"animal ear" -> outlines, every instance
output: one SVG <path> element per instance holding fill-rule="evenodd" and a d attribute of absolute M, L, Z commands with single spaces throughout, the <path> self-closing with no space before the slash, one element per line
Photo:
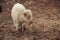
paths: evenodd
<path fill-rule="evenodd" d="M 26 10 L 23 12 L 24 16 L 27 16 L 28 11 Z"/>
<path fill-rule="evenodd" d="M 24 13 L 24 16 L 27 16 L 27 13 Z"/>

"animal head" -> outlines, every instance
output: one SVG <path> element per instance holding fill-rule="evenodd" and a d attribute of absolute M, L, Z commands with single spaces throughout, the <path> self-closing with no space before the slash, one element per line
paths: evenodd
<path fill-rule="evenodd" d="M 25 14 L 23 15 L 29 19 L 30 19 L 32 18 L 32 14 L 31 10 L 25 10 L 23 13 Z"/>

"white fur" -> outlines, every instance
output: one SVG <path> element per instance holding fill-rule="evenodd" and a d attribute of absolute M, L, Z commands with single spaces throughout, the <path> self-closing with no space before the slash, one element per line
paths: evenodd
<path fill-rule="evenodd" d="M 11 16 L 15 26 L 16 26 L 16 30 L 18 30 L 19 25 L 23 27 L 23 24 L 24 26 L 26 22 L 32 20 L 32 14 L 31 10 L 28 10 L 21 4 L 18 3 L 14 5 L 11 12 Z M 26 15 L 25 16 L 25 14 L 26 14 Z"/>

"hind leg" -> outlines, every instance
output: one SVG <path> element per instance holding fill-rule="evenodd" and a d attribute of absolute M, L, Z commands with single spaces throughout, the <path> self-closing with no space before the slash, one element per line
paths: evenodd
<path fill-rule="evenodd" d="M 19 24 L 19 22 L 15 20 L 14 19 L 14 24 L 16 28 L 16 30 L 18 30 Z"/>
<path fill-rule="evenodd" d="M 20 29 L 18 27 L 20 26 L 18 25 L 20 24 L 16 23 L 15 22 L 16 30 Z"/>

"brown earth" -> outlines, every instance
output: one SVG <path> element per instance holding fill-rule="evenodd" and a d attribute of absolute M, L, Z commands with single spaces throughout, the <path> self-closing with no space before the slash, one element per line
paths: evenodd
<path fill-rule="evenodd" d="M 60 0 L 0 0 L 0 4 L 2 5 L 2 13 L 0 13 L 0 40 L 60 40 Z M 24 5 L 27 9 L 31 9 L 32 10 L 34 19 L 32 24 L 28 25 L 30 24 L 26 24 L 26 30 L 22 32 L 20 30 L 15 32 L 14 29 L 15 31 L 15 27 L 13 26 L 13 22 L 11 18 L 11 12 L 12 6 L 16 3 L 18 2 Z"/>

